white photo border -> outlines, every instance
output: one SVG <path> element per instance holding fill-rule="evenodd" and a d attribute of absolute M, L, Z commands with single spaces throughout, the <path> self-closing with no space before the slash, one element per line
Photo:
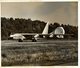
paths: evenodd
<path fill-rule="evenodd" d="M 79 0 L 0 0 L 0 18 L 1 16 L 1 2 L 63 2 L 61 1 L 65 2 L 69 2 L 76 1 L 78 2 L 78 66 L 8 66 L 2 67 L 1 64 L 1 29 L 0 32 L 0 67 L 5 68 L 10 68 L 8 67 L 13 68 L 79 68 L 80 66 L 80 45 L 79 40 L 80 42 L 80 35 L 79 37 L 80 31 L 80 26 L 79 28 L 80 24 L 80 18 L 79 20 L 80 16 L 80 7 L 79 9 L 80 4 L 79 6 L 80 2 Z M 1 28 L 1 17 L 0 19 L 0 30 Z"/>

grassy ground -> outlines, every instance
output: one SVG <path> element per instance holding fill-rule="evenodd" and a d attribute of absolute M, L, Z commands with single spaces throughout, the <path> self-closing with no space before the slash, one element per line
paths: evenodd
<path fill-rule="evenodd" d="M 64 66 L 72 65 L 70 66 L 78 65 L 78 42 L 74 40 L 70 41 L 72 40 L 64 40 L 66 41 L 62 40 L 61 41 L 59 40 L 49 40 L 37 42 L 28 42 L 30 41 L 26 42 L 18 42 L 9 40 L 5 40 L 0 43 L 2 44 L 1 48 L 2 46 L 1 50 L 2 54 L 1 52 L 2 60 L 2 66 L 25 66 L 23 65 L 28 66 L 48 66 L 46 65 L 50 66 L 59 65 L 66 65 Z"/>

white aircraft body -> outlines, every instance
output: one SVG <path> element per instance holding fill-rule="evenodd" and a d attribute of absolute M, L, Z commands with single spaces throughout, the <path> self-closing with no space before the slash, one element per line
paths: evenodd
<path fill-rule="evenodd" d="M 47 36 L 51 38 L 54 36 L 56 36 L 58 38 L 64 38 L 64 36 L 65 34 L 66 36 L 65 31 L 63 27 L 58 27 L 52 32 L 48 34 L 49 24 L 50 23 L 47 23 L 42 33 L 18 33 L 12 34 L 11 33 L 10 38 L 17 39 L 18 41 L 22 41 L 27 38 L 24 36 L 33 36 L 32 39 L 33 42 L 37 41 L 39 38 L 39 36 L 42 36 L 44 38 L 48 37 Z"/>
<path fill-rule="evenodd" d="M 12 39 L 19 39 L 24 40 L 25 38 L 23 35 L 19 34 L 14 34 L 9 36 L 14 38 Z"/>
<path fill-rule="evenodd" d="M 42 33 L 40 34 L 41 33 L 36 34 L 38 33 L 18 33 L 12 34 L 11 33 L 10 38 L 16 39 L 22 41 L 25 39 L 27 38 L 24 36 L 33 36 L 32 40 L 37 41 L 39 37 L 39 36 L 43 36 L 43 38 L 44 38 L 49 35 L 50 35 L 52 34 L 48 34 L 49 23 L 47 23 Z"/>

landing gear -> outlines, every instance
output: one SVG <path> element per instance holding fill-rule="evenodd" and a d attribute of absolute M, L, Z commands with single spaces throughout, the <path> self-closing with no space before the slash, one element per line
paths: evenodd
<path fill-rule="evenodd" d="M 19 39 L 18 38 L 18 42 L 23 42 L 23 40 Z"/>
<path fill-rule="evenodd" d="M 32 38 L 32 42 L 36 42 L 38 41 L 34 38 Z"/>

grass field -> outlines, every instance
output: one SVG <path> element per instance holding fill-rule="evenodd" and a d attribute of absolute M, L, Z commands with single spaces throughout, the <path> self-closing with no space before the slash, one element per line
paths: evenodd
<path fill-rule="evenodd" d="M 62 67 L 62 65 L 69 66 L 73 66 L 78 65 L 78 44 L 77 40 L 44 40 L 36 42 L 26 41 L 22 42 L 18 42 L 14 40 L 3 40 L 1 43 L 1 54 L 2 58 L 1 56 L 2 62 L 2 66 L 52 66 L 56 65 L 57 66 L 61 65 Z"/>

